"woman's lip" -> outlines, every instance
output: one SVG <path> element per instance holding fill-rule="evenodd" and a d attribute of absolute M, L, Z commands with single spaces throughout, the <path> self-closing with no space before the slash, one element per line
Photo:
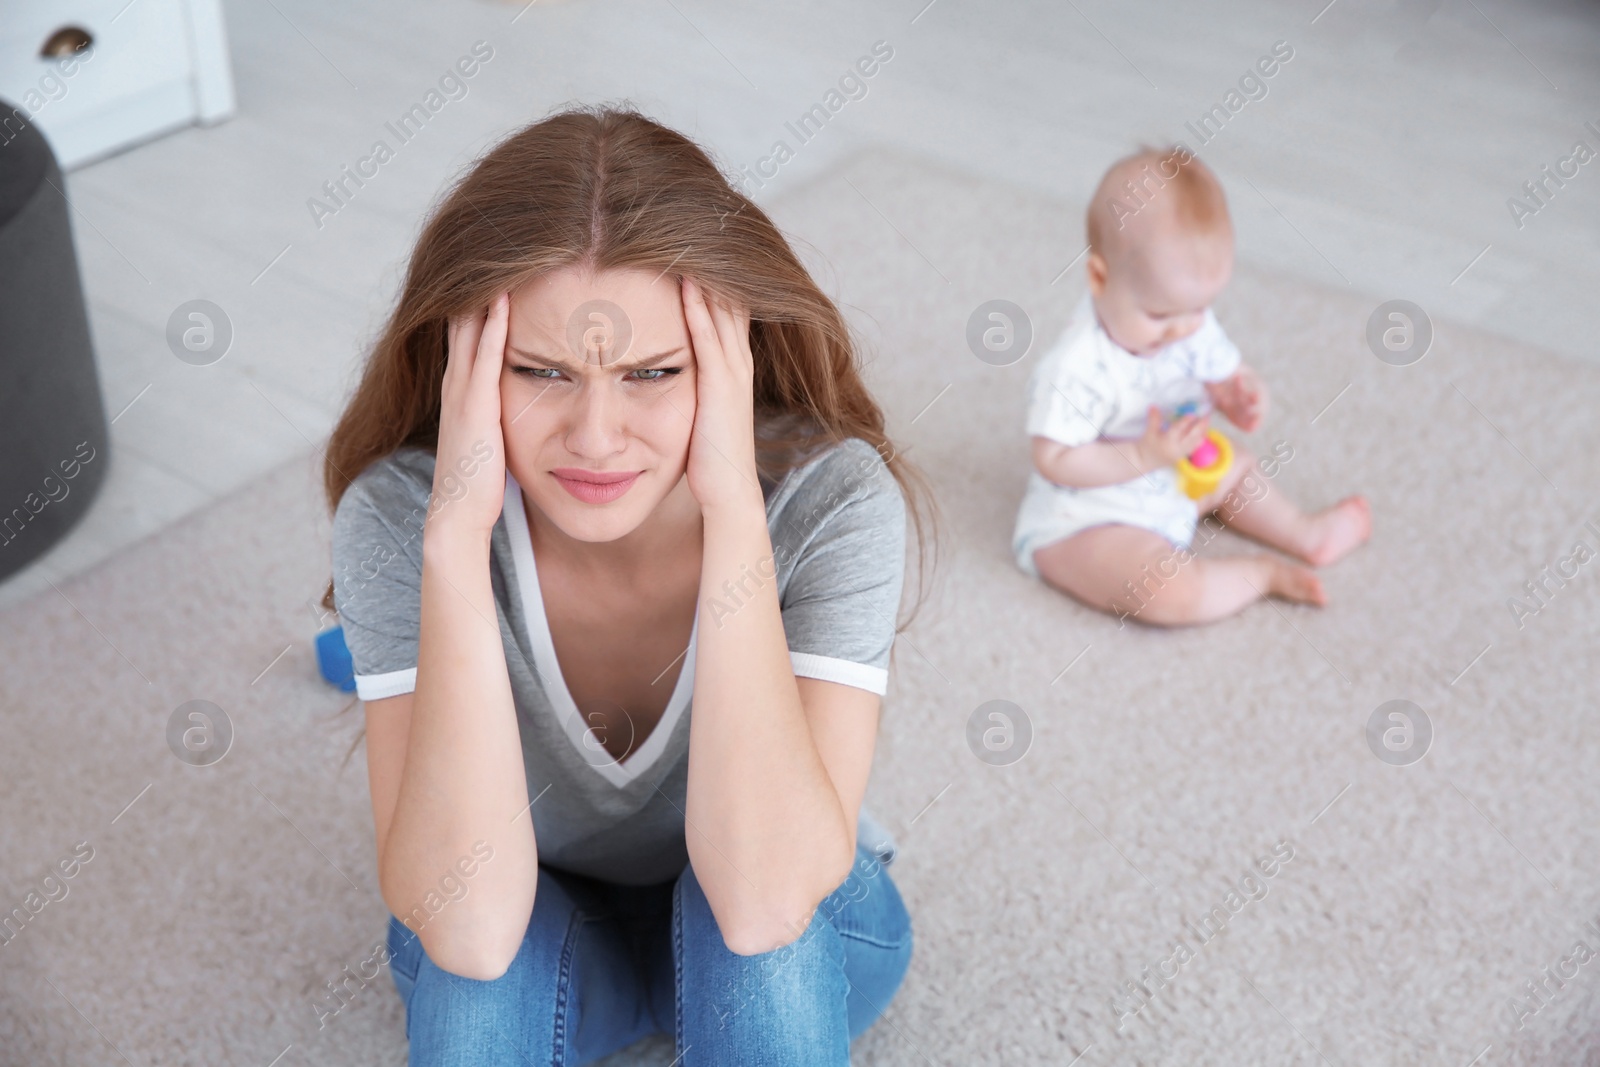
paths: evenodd
<path fill-rule="evenodd" d="M 583 502 L 591 504 L 604 504 L 618 499 L 630 489 L 641 472 L 628 472 L 619 476 L 614 472 L 604 472 L 612 477 L 604 482 L 592 480 L 599 472 L 565 469 L 573 472 L 572 476 L 559 469 L 551 472 L 558 482 L 569 494 Z"/>
<path fill-rule="evenodd" d="M 592 484 L 606 484 L 628 480 L 637 476 L 638 471 L 626 471 L 608 472 L 592 471 L 576 468 L 559 468 L 552 471 L 555 476 L 566 480 L 588 482 Z"/>

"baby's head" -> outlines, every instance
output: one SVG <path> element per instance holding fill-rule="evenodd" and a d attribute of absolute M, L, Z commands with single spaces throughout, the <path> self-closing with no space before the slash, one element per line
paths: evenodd
<path fill-rule="evenodd" d="M 1089 287 L 1099 319 L 1113 340 L 1132 353 L 1145 355 L 1193 333 L 1203 322 L 1205 311 L 1230 278 L 1233 258 L 1233 234 L 1223 190 L 1212 171 L 1186 148 L 1177 146 L 1166 149 L 1145 148 L 1114 163 L 1100 182 L 1087 211 Z"/>

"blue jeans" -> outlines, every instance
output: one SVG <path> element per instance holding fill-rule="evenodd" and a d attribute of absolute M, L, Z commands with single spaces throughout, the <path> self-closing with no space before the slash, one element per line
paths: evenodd
<path fill-rule="evenodd" d="M 520 950 L 505 974 L 491 981 L 470 980 L 444 971 L 428 959 L 416 934 L 391 915 L 387 940 L 392 978 L 405 1007 L 411 1067 L 507 1064 L 561 1067 L 591 1063 L 657 1031 L 673 1032 L 682 1067 L 704 1064 L 848 1065 L 850 1043 L 881 1015 L 903 980 L 912 952 L 911 922 L 897 889 L 877 856 L 861 843 L 852 872 L 819 906 L 803 934 L 789 945 L 759 955 L 741 956 L 728 950 L 691 866 L 674 881 L 640 887 L 616 885 L 540 866 L 535 906 Z"/>

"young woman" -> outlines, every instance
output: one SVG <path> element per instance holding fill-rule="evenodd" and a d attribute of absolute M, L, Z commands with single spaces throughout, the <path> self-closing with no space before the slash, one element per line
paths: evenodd
<path fill-rule="evenodd" d="M 515 133 L 482 157 L 430 215 L 414 252 L 398 304 L 329 443 L 324 476 L 332 510 L 334 580 L 323 603 L 339 612 L 365 708 L 369 774 L 392 976 L 406 1007 L 412 1064 L 587 1064 L 656 1031 L 674 1032 L 682 1064 L 848 1064 L 850 1042 L 884 1011 L 910 963 L 910 921 L 881 854 L 858 834 L 904 576 L 907 499 L 923 500 L 927 484 L 885 438 L 882 413 L 861 383 L 847 326 L 772 223 L 691 141 L 630 110 L 565 111 Z"/>

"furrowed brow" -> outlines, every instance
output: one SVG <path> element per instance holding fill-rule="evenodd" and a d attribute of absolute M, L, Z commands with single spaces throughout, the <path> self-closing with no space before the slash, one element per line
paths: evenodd
<path fill-rule="evenodd" d="M 564 357 L 554 357 L 535 352 L 530 352 L 507 345 L 507 352 L 529 360 L 567 371 L 580 371 L 587 364 L 578 364 Z M 614 364 L 605 369 L 627 371 L 650 368 L 684 353 L 684 345 L 676 348 L 624 363 Z"/>

